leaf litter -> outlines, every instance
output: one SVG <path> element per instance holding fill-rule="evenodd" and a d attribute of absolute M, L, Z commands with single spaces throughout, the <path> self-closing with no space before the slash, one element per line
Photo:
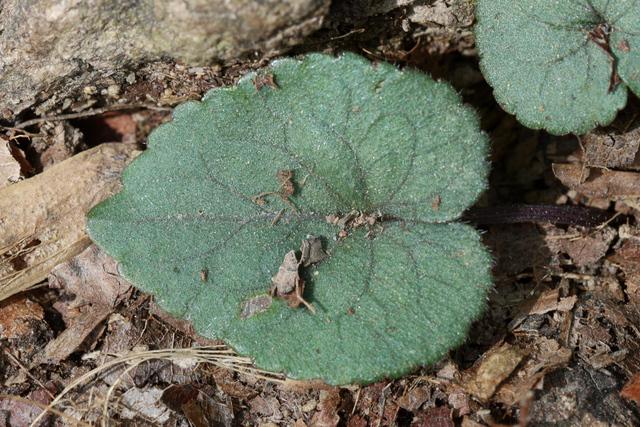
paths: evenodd
<path fill-rule="evenodd" d="M 427 370 L 420 370 L 390 383 L 384 380 L 366 387 L 341 390 L 335 412 L 348 426 L 406 425 L 452 425 L 451 417 L 465 427 L 518 423 L 520 410 L 533 423 L 572 420 L 592 424 L 607 420 L 623 425 L 637 425 L 638 418 L 632 406 L 638 398 L 637 385 L 640 360 L 636 346 L 637 334 L 633 330 L 639 322 L 632 310 L 640 305 L 640 242 L 640 234 L 634 225 L 620 227 L 604 258 L 590 265 L 571 263 L 558 243 L 559 227 L 537 224 L 528 232 L 529 240 L 546 247 L 548 256 L 511 265 L 508 272 L 499 274 L 496 292 L 491 295 L 490 310 L 474 329 L 466 345 L 452 354 L 453 359 Z M 504 332 L 506 325 L 525 305 L 518 304 L 531 299 L 539 302 L 538 309 L 525 313 L 520 328 L 511 329 L 505 334 L 523 348 L 536 348 L 533 354 L 542 355 L 542 368 L 533 377 L 525 364 L 535 362 L 536 358 L 527 358 L 521 368 L 517 367 L 486 404 L 479 403 L 459 386 L 460 375 L 484 352 L 496 344 L 495 337 Z M 287 392 L 272 386 L 272 381 L 257 380 L 248 375 L 231 373 L 222 367 L 215 370 L 215 381 L 233 401 L 235 420 L 252 426 L 274 421 L 254 411 L 247 403 L 256 393 L 269 397 L 268 402 L 275 405 L 283 418 L 276 421 L 282 425 L 309 425 L 321 398 L 318 390 Z M 501 185 L 498 178 L 497 186 L 506 193 L 518 190 L 529 197 L 554 194 L 559 203 L 603 203 L 571 190 L 553 188 L 540 193 L 526 186 Z M 600 303 L 613 295 L 606 291 L 598 295 L 591 283 L 611 275 L 621 277 L 622 291 L 628 300 L 606 304 L 604 311 Z M 174 330 L 153 331 L 154 317 L 149 320 L 150 327 L 136 325 L 151 343 L 160 343 L 163 336 L 169 336 L 180 345 L 186 344 Z M 535 403 L 523 399 L 508 406 L 501 402 L 514 402 L 513 384 L 522 391 L 535 390 Z M 536 157 L 541 152 L 534 150 L 525 167 L 533 180 L 536 176 Z M 558 351 L 577 354 L 566 363 L 564 356 L 549 364 L 545 358 L 554 358 Z M 508 249 L 503 247 L 495 254 L 500 256 L 496 268 L 510 258 Z M 532 345 L 541 334 L 558 338 L 545 345 Z M 615 210 L 635 212 L 621 202 L 613 202 L 607 198 Z M 556 161 L 565 154 L 549 150 L 541 154 Z M 522 252 L 512 258 L 527 257 L 526 243 L 522 242 Z M 536 270 L 555 272 L 543 280 Z M 575 303 L 555 310 L 568 297 Z M 517 237 L 520 229 L 508 226 L 512 236 Z M 497 161 L 493 166 L 498 177 L 502 169 Z M 559 147 L 565 142 L 554 140 L 549 146 Z M 615 350 L 619 345 L 627 352 L 620 355 Z M 24 395 L 17 387 L 9 393 Z M 80 393 L 71 399 L 81 403 Z M 612 345 L 599 347 L 598 340 Z M 144 318 L 146 312 L 142 311 L 134 315 Z M 590 305 L 583 302 L 590 298 L 595 299 Z M 15 349 L 15 341 L 11 341 L 8 348 Z M 7 370 L 16 366 L 9 360 Z M 208 380 L 204 371 L 198 378 Z M 595 400 L 582 400 L 586 394 Z M 106 335 L 107 342 L 116 336 Z M 565 235 L 576 236 L 561 229 Z M 623 399 L 615 399 L 618 392 Z M 447 413 L 438 417 L 438 411 Z"/>

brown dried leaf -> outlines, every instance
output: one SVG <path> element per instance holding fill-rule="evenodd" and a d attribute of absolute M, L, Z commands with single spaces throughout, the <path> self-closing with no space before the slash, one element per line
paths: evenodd
<path fill-rule="evenodd" d="M 616 229 L 606 226 L 596 232 L 585 235 L 575 239 L 561 239 L 561 247 L 563 251 L 569 255 L 575 264 L 587 265 L 596 263 L 605 255 L 609 248 L 612 241 L 617 237 Z M 574 227 L 569 227 L 567 234 L 571 235 L 578 234 L 578 230 Z"/>
<path fill-rule="evenodd" d="M 449 405 L 454 409 L 453 414 L 456 418 L 458 418 L 464 415 L 471 413 L 471 409 L 469 405 L 469 396 L 465 393 L 458 393 L 454 392 L 449 394 L 448 401 Z"/>
<path fill-rule="evenodd" d="M 558 302 L 556 310 L 560 312 L 567 312 L 572 310 L 576 303 L 578 298 L 577 295 L 572 295 L 572 296 L 561 298 Z"/>
<path fill-rule="evenodd" d="M 528 315 L 543 314 L 557 309 L 557 303 L 559 296 L 559 289 L 556 288 L 542 292 L 537 298 L 528 299 L 521 304 L 521 310 Z"/>
<path fill-rule="evenodd" d="M 339 392 L 339 388 L 335 388 L 330 391 L 327 394 L 318 406 L 319 412 L 315 413 L 310 422 L 310 427 L 336 427 L 340 421 L 340 416 L 337 414 L 338 408 L 342 401 Z"/>
<path fill-rule="evenodd" d="M 247 402 L 250 407 L 251 411 L 265 416 L 269 416 L 273 415 L 273 409 L 262 396 L 257 396 Z"/>
<path fill-rule="evenodd" d="M 228 369 L 218 368 L 213 373 L 216 384 L 224 393 L 232 397 L 247 400 L 255 396 L 256 392 L 253 388 L 248 387 L 236 379 L 234 373 Z"/>
<path fill-rule="evenodd" d="M 163 391 L 156 387 L 146 388 L 142 389 L 134 387 L 124 393 L 122 397 L 121 403 L 118 407 L 121 419 L 136 419 L 141 415 L 147 419 L 152 419 L 156 424 L 163 425 L 168 420 L 171 415 L 171 411 L 162 403 L 161 398 Z"/>
<path fill-rule="evenodd" d="M 102 306 L 112 309 L 123 300 L 128 298 L 133 286 L 117 273 L 117 262 L 102 251 L 95 245 L 91 245 L 79 255 L 70 260 L 55 267 L 49 275 L 49 287 L 57 289 L 63 289 L 67 295 L 75 295 L 75 300 L 58 302 L 53 305 L 62 315 L 66 324 L 73 322 L 75 317 L 82 316 L 91 316 L 91 307 Z"/>
<path fill-rule="evenodd" d="M 621 111 L 609 126 L 598 128 L 586 136 L 584 142 L 586 150 L 584 161 L 586 165 L 603 168 L 630 168 L 637 169 L 637 164 L 634 165 L 640 143 L 640 101 L 635 97 L 631 97 L 625 109 Z M 624 49 L 624 43 L 620 42 L 620 49 Z"/>
<path fill-rule="evenodd" d="M 595 169 L 591 170 L 586 180 L 583 181 L 583 168 L 581 165 L 567 164 L 556 164 L 552 166 L 554 174 L 564 185 L 585 195 L 596 198 L 603 198 L 613 200 L 620 200 L 629 197 L 640 197 L 640 173 L 634 172 L 611 171 Z"/>
<path fill-rule="evenodd" d="M 465 378 L 463 384 L 464 388 L 471 394 L 483 401 L 487 401 L 496 391 L 498 387 L 515 369 L 530 351 L 504 342 L 502 345 L 498 344 L 484 354 L 480 365 L 472 368 L 463 373 Z"/>
<path fill-rule="evenodd" d="M 499 388 L 493 397 L 493 400 L 509 406 L 519 403 L 530 390 L 534 388 L 539 381 L 548 373 L 566 364 L 570 361 L 572 354 L 571 350 L 567 348 L 561 347 L 557 341 L 543 337 L 537 337 L 528 347 L 532 352 L 521 364 L 518 369 L 517 374 L 510 376 Z"/>
<path fill-rule="evenodd" d="M 626 287 L 626 294 L 630 304 L 634 304 L 635 305 L 640 306 L 640 272 L 637 272 L 627 276 L 625 283 Z"/>
<path fill-rule="evenodd" d="M 27 401 L 23 401 L 11 399 L 0 399 L 0 414 L 4 415 L 5 426 L 28 426 L 43 427 L 51 425 L 51 414 L 45 414 L 37 423 L 32 424 L 35 419 L 42 413 L 42 407 L 50 404 L 52 400 L 51 396 L 57 392 L 56 387 L 50 382 L 45 383 L 46 391 L 42 388 L 36 389 L 27 396 Z M 36 404 L 29 403 L 29 400 L 36 403 Z M 0 422 L 2 422 L 3 418 L 0 418 Z"/>
<path fill-rule="evenodd" d="M 185 384 L 175 385 L 165 389 L 162 395 L 162 402 L 174 411 L 182 411 L 194 427 L 208 427 L 212 426 L 225 427 L 230 427 L 232 422 L 233 416 L 230 408 L 226 405 L 217 401 L 211 397 L 203 390 L 201 391 L 196 383 L 187 383 Z"/>
<path fill-rule="evenodd" d="M 96 245 L 92 245 L 79 255 L 67 262 L 56 266 L 51 272 L 49 278 L 50 288 L 64 288 L 66 293 L 75 295 L 75 300 L 58 302 L 53 305 L 62 315 L 67 327 L 56 339 L 48 343 L 42 352 L 36 358 L 33 364 L 44 363 L 57 363 L 67 357 L 83 344 L 87 336 L 104 320 L 112 313 L 115 306 L 121 301 L 129 296 L 132 288 L 117 272 L 117 262 L 100 251 Z"/>
<path fill-rule="evenodd" d="M 536 298 L 529 299 L 523 302 L 520 306 L 521 311 L 527 315 L 544 314 L 553 311 L 558 311 L 565 312 L 571 310 L 577 300 L 577 296 L 572 296 L 564 298 L 559 298 L 559 289 L 555 289 L 547 290 L 542 293 Z"/>
<path fill-rule="evenodd" d="M 445 407 L 433 407 L 428 409 L 425 411 L 420 411 L 412 423 L 410 427 L 454 427 L 454 425 L 450 409 Z"/>
<path fill-rule="evenodd" d="M 621 392 L 621 396 L 627 399 L 635 401 L 640 406 L 640 373 L 637 373 L 625 384 Z"/>
<path fill-rule="evenodd" d="M 589 134 L 585 139 L 586 150 L 585 157 L 585 166 L 611 169 L 620 168 L 627 168 L 633 165 L 640 142 L 640 129 L 636 128 L 624 133 L 615 132 L 610 129 L 601 130 L 597 130 Z"/>
<path fill-rule="evenodd" d="M 121 184 L 119 178 L 121 171 L 139 152 L 130 144 L 103 144 L 73 157 L 32 178 L 20 182 L 0 191 L 0 212 L 4 213 L 0 227 L 0 255 L 3 255 L 0 265 L 0 301 L 45 279 L 54 266 L 71 258 L 84 250 L 91 243 L 85 231 L 84 221 L 86 214 L 91 207 L 115 193 Z"/>

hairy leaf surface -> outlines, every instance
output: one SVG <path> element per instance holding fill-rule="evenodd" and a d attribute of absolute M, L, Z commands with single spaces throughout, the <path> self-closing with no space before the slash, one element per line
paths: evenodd
<path fill-rule="evenodd" d="M 201 335 L 225 339 L 239 353 L 253 357 L 257 366 L 301 379 L 320 378 L 331 384 L 373 381 L 385 375 L 399 376 L 417 365 L 435 362 L 452 347 L 463 342 L 471 321 L 482 312 L 490 283 L 490 258 L 472 226 L 451 222 L 479 197 L 485 186 L 487 139 L 479 130 L 477 117 L 447 84 L 434 82 L 426 76 L 348 54 L 343 56 L 311 55 L 302 60 L 280 60 L 266 72 L 275 83 L 256 89 L 256 73 L 245 77 L 236 87 L 211 90 L 201 102 L 188 102 L 175 109 L 173 120 L 159 127 L 149 138 L 149 147 L 123 174 L 125 189 L 92 210 L 87 221 L 90 237 L 121 264 L 121 273 L 142 290 L 155 294 L 160 305 L 172 314 L 192 320 Z M 298 271 L 305 284 L 303 298 L 316 310 L 315 314 L 303 305 L 294 308 L 267 294 L 287 252 L 298 251 L 308 235 L 318 236 L 328 257 Z M 263 309 L 254 314 L 240 316 L 249 301 Z M 285 194 L 285 181 L 292 184 L 290 194 Z"/>
<path fill-rule="evenodd" d="M 476 12 L 478 22 L 475 29 L 475 37 L 481 59 L 481 70 L 494 90 L 495 97 L 507 112 L 515 114 L 521 123 L 535 129 L 543 128 L 554 134 L 586 133 L 599 124 L 609 124 L 626 104 L 628 85 L 636 94 L 640 94 L 640 3 L 636 0 L 575 0 L 569 1 L 547 0 L 480 0 Z M 616 75 L 622 80 L 616 84 Z"/>

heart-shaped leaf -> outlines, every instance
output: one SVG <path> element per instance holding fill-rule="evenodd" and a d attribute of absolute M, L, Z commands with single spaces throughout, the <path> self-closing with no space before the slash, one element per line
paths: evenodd
<path fill-rule="evenodd" d="M 159 304 L 172 314 L 192 319 L 199 334 L 224 339 L 241 354 L 250 355 L 258 366 L 301 379 L 321 378 L 329 383 L 370 382 L 385 375 L 398 376 L 417 365 L 432 363 L 463 341 L 472 320 L 482 312 L 490 283 L 490 258 L 472 226 L 450 222 L 478 198 L 485 186 L 487 137 L 479 131 L 476 113 L 462 104 L 452 88 L 413 71 L 400 71 L 388 64 L 373 64 L 351 53 L 338 58 L 313 54 L 302 60 L 280 60 L 267 73 L 247 75 L 236 87 L 211 90 L 202 102 L 189 102 L 176 108 L 173 120 L 159 127 L 149 138 L 149 147 L 123 174 L 125 189 L 91 211 L 87 223 L 91 238 L 121 263 L 121 273 L 141 289 L 157 295 Z"/>
<path fill-rule="evenodd" d="M 483 74 L 494 90 L 495 97 L 506 111 L 516 115 L 521 123 L 535 129 L 543 128 L 554 134 L 586 133 L 599 124 L 609 124 L 626 104 L 628 85 L 636 94 L 640 94 L 640 8 L 636 0 L 581 0 L 569 1 L 547 0 L 484 0 L 478 2 L 476 13 L 477 21 L 475 35 Z"/>

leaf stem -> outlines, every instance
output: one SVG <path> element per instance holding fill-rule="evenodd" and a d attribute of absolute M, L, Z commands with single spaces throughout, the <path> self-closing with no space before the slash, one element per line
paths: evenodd
<path fill-rule="evenodd" d="M 479 224 L 493 224 L 510 223 L 533 222 L 547 222 L 557 224 L 582 226 L 585 227 L 593 227 L 608 222 L 615 216 L 609 212 L 580 206 L 554 205 L 532 205 L 516 204 L 516 205 L 485 207 L 474 207 L 469 209 L 462 215 L 461 220 L 468 222 Z"/>

